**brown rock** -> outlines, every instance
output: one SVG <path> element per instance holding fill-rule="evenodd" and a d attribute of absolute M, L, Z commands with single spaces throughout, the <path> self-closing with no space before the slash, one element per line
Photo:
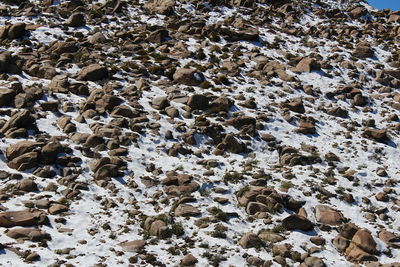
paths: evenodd
<path fill-rule="evenodd" d="M 104 79 L 108 77 L 108 71 L 106 67 L 98 64 L 93 64 L 83 68 L 79 73 L 77 78 L 78 80 L 89 81 L 96 81 Z"/>
<path fill-rule="evenodd" d="M 164 15 L 171 15 L 173 12 L 173 8 L 175 5 L 175 0 L 150 0 L 152 1 L 147 1 L 147 2 L 144 6 L 144 7 L 152 12 Z"/>
<path fill-rule="evenodd" d="M 31 192 L 39 190 L 38 189 L 37 185 L 33 180 L 33 179 L 28 178 L 23 180 L 17 184 L 17 189 L 20 190 L 27 192 Z"/>
<path fill-rule="evenodd" d="M 345 219 L 341 212 L 339 212 L 326 205 L 317 205 L 315 208 L 315 212 L 316 220 L 318 223 L 330 225 L 339 225 L 344 222 Z"/>
<path fill-rule="evenodd" d="M 295 71 L 300 72 L 310 72 L 316 70 L 320 70 L 321 68 L 320 64 L 313 59 L 309 57 L 305 57 L 307 58 L 303 58 L 296 66 Z"/>
<path fill-rule="evenodd" d="M 118 245 L 121 246 L 122 250 L 126 252 L 138 252 L 143 250 L 146 244 L 146 241 L 144 240 L 133 240 L 135 241 L 123 242 Z"/>
<path fill-rule="evenodd" d="M 311 221 L 310 221 L 306 218 L 300 215 L 293 214 L 283 219 L 282 223 L 283 227 L 284 227 L 289 230 L 296 230 L 309 231 L 313 229 L 313 225 Z"/>
<path fill-rule="evenodd" d="M 188 254 L 182 258 L 181 263 L 184 266 L 191 266 L 195 265 L 198 261 L 196 257 L 195 258 L 192 254 Z"/>
<path fill-rule="evenodd" d="M 68 207 L 64 205 L 60 204 L 54 204 L 50 206 L 49 210 L 48 210 L 51 215 L 56 215 L 61 213 L 64 212 L 68 211 Z"/>
<path fill-rule="evenodd" d="M 23 171 L 34 167 L 38 165 L 39 163 L 39 153 L 35 152 L 28 152 L 8 162 L 8 166 L 19 171 Z"/>
<path fill-rule="evenodd" d="M 258 248 L 263 245 L 261 240 L 256 234 L 249 232 L 250 233 L 246 233 L 239 241 L 239 245 L 243 248 L 245 249 L 250 248 Z"/>
<path fill-rule="evenodd" d="M 191 217 L 195 217 L 201 215 L 201 213 L 199 209 L 188 204 L 180 204 L 175 210 L 174 212 L 175 216 Z"/>
<path fill-rule="evenodd" d="M 51 239 L 50 235 L 38 229 L 32 228 L 13 228 L 6 233 L 7 236 L 14 239 L 25 240 L 29 240 L 35 242 L 39 242 L 45 240 L 51 240 Z"/>
<path fill-rule="evenodd" d="M 0 227 L 4 227 L 9 228 L 7 227 L 22 226 L 33 226 L 47 223 L 47 219 L 46 214 L 42 211 L 38 210 L 34 210 L 28 209 L 30 210 L 15 211 L 11 211 L 1 212 L 0 215 Z"/>
<path fill-rule="evenodd" d="M 363 250 L 370 254 L 377 254 L 378 252 L 377 248 L 376 247 L 377 245 L 371 234 L 368 230 L 364 229 L 361 229 L 356 232 L 351 241 L 354 244 L 361 248 Z"/>

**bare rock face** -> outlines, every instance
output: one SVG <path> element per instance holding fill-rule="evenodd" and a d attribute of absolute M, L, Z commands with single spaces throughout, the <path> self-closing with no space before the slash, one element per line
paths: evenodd
<path fill-rule="evenodd" d="M 98 64 L 93 64 L 86 67 L 85 67 L 79 72 L 77 80 L 89 81 L 98 81 L 104 79 L 108 77 L 108 71 L 106 67 Z"/>

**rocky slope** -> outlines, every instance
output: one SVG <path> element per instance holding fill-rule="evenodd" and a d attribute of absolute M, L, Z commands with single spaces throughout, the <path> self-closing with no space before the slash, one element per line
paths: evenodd
<path fill-rule="evenodd" d="M 0 180 L 0 236 L 1 250 L 0 265 L 9 266 L 353 266 L 400 266 L 400 150 L 400 91 L 400 12 L 378 11 L 362 1 L 304 0 L 212 0 L 206 1 L 152 0 L 148 1 L 88 0 L 59 1 L 0 0 Z"/>

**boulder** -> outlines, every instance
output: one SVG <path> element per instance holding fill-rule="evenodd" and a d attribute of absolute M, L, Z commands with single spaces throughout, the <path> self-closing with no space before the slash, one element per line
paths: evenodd
<path fill-rule="evenodd" d="M 48 221 L 46 214 L 43 211 L 31 209 L 27 209 L 29 210 L 16 211 L 12 211 L 0 212 L 0 227 L 5 227 L 7 228 L 17 226 L 34 226 L 44 224 L 46 224 Z"/>
<path fill-rule="evenodd" d="M 88 81 L 96 81 L 104 79 L 108 77 L 108 71 L 106 67 L 99 64 L 93 64 L 86 67 L 82 68 L 78 75 L 77 79 L 79 80 Z"/>
<path fill-rule="evenodd" d="M 194 266 L 198 261 L 198 259 L 191 254 L 188 254 L 184 256 L 181 261 L 181 265 L 184 266 Z"/>
<path fill-rule="evenodd" d="M 35 152 L 30 152 L 26 153 L 13 159 L 14 160 L 9 161 L 7 165 L 11 168 L 15 169 L 19 171 L 23 171 L 37 166 L 39 163 L 39 153 Z"/>
<path fill-rule="evenodd" d="M 7 231 L 6 235 L 11 238 L 21 240 L 29 240 L 34 242 L 38 242 L 46 240 L 51 240 L 51 236 L 47 233 L 39 229 L 33 228 L 14 228 L 8 231 Z"/>
<path fill-rule="evenodd" d="M 196 110 L 202 110 L 207 109 L 209 105 L 209 101 L 207 97 L 203 95 L 199 94 L 194 94 L 189 97 L 187 104 L 191 109 Z"/>
<path fill-rule="evenodd" d="M 306 72 L 317 71 L 321 69 L 321 67 L 319 63 L 312 58 L 308 57 L 304 58 L 296 65 L 295 71 L 298 72 Z"/>
<path fill-rule="evenodd" d="M 295 214 L 293 214 L 283 219 L 282 224 L 283 227 L 289 230 L 295 230 L 308 231 L 312 230 L 314 226 L 313 223 L 303 216 Z"/>
<path fill-rule="evenodd" d="M 138 252 L 143 250 L 146 244 L 146 241 L 144 240 L 136 240 L 132 241 L 119 243 L 119 246 L 121 246 L 122 250 L 126 252 Z"/>
<path fill-rule="evenodd" d="M 81 27 L 86 25 L 85 16 L 84 14 L 79 12 L 74 12 L 76 13 L 71 14 L 66 22 L 68 26 L 73 27 Z"/>
<path fill-rule="evenodd" d="M 239 241 L 239 245 L 243 248 L 245 249 L 252 248 L 257 248 L 261 247 L 263 243 L 262 240 L 255 234 L 250 232 L 245 234 L 244 235 Z"/>
<path fill-rule="evenodd" d="M 144 3 L 144 8 L 152 12 L 157 13 L 163 15 L 171 15 L 173 12 L 173 7 L 176 5 L 175 0 L 149 0 L 151 1 L 147 1 L 145 5 Z"/>
<path fill-rule="evenodd" d="M 339 225 L 344 222 L 345 219 L 342 213 L 337 211 L 326 205 L 318 205 L 315 207 L 315 211 L 316 221 L 319 223 L 329 225 Z"/>
<path fill-rule="evenodd" d="M 195 217 L 201 215 L 201 213 L 199 209 L 188 204 L 180 204 L 175 210 L 174 212 L 175 216 L 191 217 Z"/>

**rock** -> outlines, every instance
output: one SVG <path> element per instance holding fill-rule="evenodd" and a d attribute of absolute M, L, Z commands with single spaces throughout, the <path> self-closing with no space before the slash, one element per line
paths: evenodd
<path fill-rule="evenodd" d="M 0 88 L 0 106 L 11 106 L 13 102 L 15 96 L 15 92 L 13 90 L 5 88 Z"/>
<path fill-rule="evenodd" d="M 10 161 L 26 153 L 34 151 L 39 151 L 41 146 L 45 145 L 44 144 L 40 142 L 30 141 L 21 141 L 11 146 L 9 146 L 6 150 L 6 159 Z"/>
<path fill-rule="evenodd" d="M 217 147 L 217 149 L 219 149 L 223 151 L 227 151 L 233 153 L 238 154 L 246 152 L 246 145 L 236 139 L 233 134 L 227 134 L 223 140 Z"/>
<path fill-rule="evenodd" d="M 386 129 L 378 129 L 366 128 L 363 133 L 363 135 L 367 137 L 377 141 L 380 142 L 384 142 L 388 140 L 390 138 L 388 138 Z"/>
<path fill-rule="evenodd" d="M 17 65 L 15 56 L 12 56 L 12 53 L 8 51 L 5 51 L 0 53 L 0 73 L 5 73 L 20 74 L 22 71 L 20 67 L 20 66 Z"/>
<path fill-rule="evenodd" d="M 22 22 L 12 25 L 8 30 L 8 39 L 12 39 L 10 40 L 17 39 L 23 37 L 25 30 L 26 24 Z"/>
<path fill-rule="evenodd" d="M 320 64 L 313 59 L 309 57 L 305 57 L 307 58 L 303 58 L 296 66 L 295 71 L 298 72 L 306 72 L 317 71 L 321 69 L 321 68 Z"/>
<path fill-rule="evenodd" d="M 326 266 L 323 260 L 317 257 L 313 257 L 312 255 L 312 257 L 308 257 L 304 260 L 303 265 L 303 266 L 312 267 L 324 267 Z"/>
<path fill-rule="evenodd" d="M 325 244 L 326 242 L 326 241 L 323 237 L 319 236 L 314 236 L 310 238 L 310 241 L 315 244 L 317 245 L 321 245 L 320 246 Z"/>
<path fill-rule="evenodd" d="M 317 205 L 315 208 L 315 212 L 316 220 L 318 223 L 330 225 L 339 225 L 344 222 L 345 219 L 341 212 L 339 212 L 326 205 Z"/>
<path fill-rule="evenodd" d="M 247 204 L 246 211 L 249 215 L 253 215 L 257 213 L 258 212 L 269 212 L 270 210 L 266 205 L 261 203 L 255 202 L 250 202 Z"/>
<path fill-rule="evenodd" d="M 246 126 L 255 126 L 256 122 L 256 119 L 250 116 L 237 116 L 226 121 L 225 123 L 234 127 L 237 129 L 241 129 Z"/>
<path fill-rule="evenodd" d="M 1 129 L 0 132 L 3 133 L 7 132 L 9 129 L 14 128 L 26 128 L 30 126 L 35 120 L 32 116 L 28 110 L 21 110 L 13 115 L 4 125 Z"/>
<path fill-rule="evenodd" d="M 291 244 L 285 243 L 283 244 L 277 244 L 273 245 L 272 250 L 272 254 L 275 256 L 279 256 L 287 258 L 290 257 L 291 253 L 291 251 L 293 247 Z"/>
<path fill-rule="evenodd" d="M 191 217 L 195 217 L 201 215 L 201 213 L 199 209 L 188 204 L 180 204 L 175 210 L 174 212 L 175 216 Z"/>
<path fill-rule="evenodd" d="M 157 97 L 153 99 L 151 103 L 152 107 L 158 110 L 162 110 L 169 106 L 169 102 L 167 98 L 168 97 Z"/>
<path fill-rule="evenodd" d="M 28 178 L 23 180 L 17 184 L 17 189 L 20 190 L 27 192 L 31 192 L 38 191 L 38 189 L 37 185 L 33 180 L 33 179 Z"/>
<path fill-rule="evenodd" d="M 175 5 L 175 0 L 151 0 L 144 4 L 144 7 L 152 12 L 157 13 L 163 15 L 171 15 L 173 12 L 173 8 Z"/>
<path fill-rule="evenodd" d="M 43 211 L 30 209 L 28 210 L 16 211 L 12 211 L 0 212 L 0 227 L 5 227 L 7 228 L 17 226 L 34 226 L 44 224 L 48 222 L 46 214 Z"/>
<path fill-rule="evenodd" d="M 363 250 L 370 254 L 377 254 L 378 252 L 377 248 L 376 247 L 377 245 L 371 234 L 368 230 L 364 229 L 361 229 L 356 232 L 351 241 L 351 242 L 359 247 Z"/>
<path fill-rule="evenodd" d="M 282 241 L 286 239 L 281 235 L 273 232 L 262 231 L 259 235 L 258 235 L 260 239 L 266 242 L 276 243 Z"/>
<path fill-rule="evenodd" d="M 290 110 L 297 113 L 305 113 L 305 109 L 303 104 L 301 100 L 296 100 L 289 102 L 284 105 Z"/>
<path fill-rule="evenodd" d="M 352 53 L 354 57 L 361 59 L 371 58 L 374 57 L 375 53 L 373 49 L 368 45 L 359 45 L 359 47 L 358 45 L 354 51 L 353 49 L 353 53 Z"/>
<path fill-rule="evenodd" d="M 14 160 L 9 161 L 7 165 L 11 168 L 15 169 L 19 171 L 23 171 L 37 166 L 39 163 L 39 153 L 35 152 L 30 152 L 26 153 L 13 159 Z"/>
<path fill-rule="evenodd" d="M 209 101 L 207 97 L 203 95 L 197 94 L 193 95 L 191 95 L 188 100 L 187 104 L 191 109 L 196 110 L 202 110 L 207 109 L 209 105 Z"/>
<path fill-rule="evenodd" d="M 52 204 L 48 210 L 51 215 L 56 215 L 61 213 L 64 212 L 68 211 L 68 207 L 64 205 L 60 204 L 53 204 L 53 206 Z"/>
<path fill-rule="evenodd" d="M 194 266 L 198 261 L 196 257 L 195 258 L 192 254 L 188 254 L 184 256 L 181 261 L 181 265 L 184 266 Z"/>
<path fill-rule="evenodd" d="M 368 10 L 364 7 L 357 7 L 353 9 L 350 12 L 351 16 L 354 18 L 359 18 L 368 14 Z"/>
<path fill-rule="evenodd" d="M 289 230 L 294 230 L 309 231 L 313 229 L 313 225 L 311 221 L 310 221 L 306 218 L 300 215 L 293 214 L 283 219 L 282 223 L 283 227 L 284 227 Z"/>
<path fill-rule="evenodd" d="M 96 180 L 106 180 L 112 177 L 118 177 L 120 174 L 118 170 L 118 166 L 114 164 L 106 164 L 97 169 L 96 173 L 95 171 L 95 176 L 94 176 Z"/>
<path fill-rule="evenodd" d="M 174 74 L 173 75 L 173 80 L 177 83 L 186 85 L 190 86 L 194 86 L 198 85 L 204 81 L 205 79 L 203 74 L 194 69 L 182 68 L 177 70 L 176 70 Z"/>
<path fill-rule="evenodd" d="M 29 240 L 34 242 L 38 242 L 46 240 L 51 240 L 51 238 L 49 234 L 38 229 L 32 228 L 13 228 L 6 233 L 7 236 L 14 239 L 25 240 Z"/>
<path fill-rule="evenodd" d="M 77 78 L 78 80 L 89 81 L 96 81 L 104 79 L 108 77 L 108 71 L 106 67 L 98 64 L 93 64 L 83 68 L 79 73 Z"/>
<path fill-rule="evenodd" d="M 139 252 L 143 250 L 146 244 L 146 241 L 144 240 L 136 240 L 132 241 L 119 243 L 119 246 L 121 246 L 122 250 L 126 252 Z"/>
<path fill-rule="evenodd" d="M 49 143 L 44 146 L 43 147 L 41 151 L 41 157 L 44 162 L 47 163 L 51 164 L 56 162 L 58 154 L 59 154 L 64 152 L 64 148 L 61 143 L 57 142 L 53 142 Z"/>
<path fill-rule="evenodd" d="M 328 114 L 332 116 L 344 118 L 348 117 L 348 111 L 342 108 L 338 107 L 335 107 L 330 109 L 327 111 L 327 115 Z"/>
<path fill-rule="evenodd" d="M 66 23 L 67 23 L 68 26 L 73 27 L 81 27 L 86 25 L 85 16 L 83 13 L 76 12 L 72 14 L 71 14 Z"/>
<path fill-rule="evenodd" d="M 262 246 L 262 242 L 261 239 L 255 234 L 250 232 L 245 234 L 244 235 L 239 241 L 239 244 L 242 248 L 246 249 L 251 248 L 258 248 Z"/>
<path fill-rule="evenodd" d="M 160 237 L 158 238 L 162 238 L 166 237 L 168 230 L 167 224 L 163 221 L 159 220 L 157 220 L 153 222 L 148 230 L 150 235 Z"/>

